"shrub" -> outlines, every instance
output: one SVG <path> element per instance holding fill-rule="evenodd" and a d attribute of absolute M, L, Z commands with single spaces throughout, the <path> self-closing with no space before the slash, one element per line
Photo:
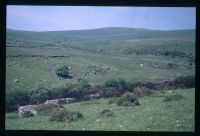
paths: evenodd
<path fill-rule="evenodd" d="M 24 90 L 16 90 L 14 91 L 10 91 L 6 92 L 6 110 L 7 112 L 11 111 L 16 110 L 20 107 L 19 106 L 28 104 L 29 102 L 28 92 Z"/>
<path fill-rule="evenodd" d="M 51 93 L 47 88 L 39 87 L 35 89 L 34 89 L 29 92 L 30 102 L 34 104 L 36 104 L 37 102 L 37 104 L 45 102 L 46 100 L 50 98 L 51 94 Z"/>
<path fill-rule="evenodd" d="M 76 84 L 69 83 L 58 87 L 55 87 L 50 90 L 51 99 L 56 99 L 66 97 L 70 97 L 70 92 L 73 88 L 77 86 Z"/>
<path fill-rule="evenodd" d="M 190 88 L 195 87 L 195 77 L 193 76 L 188 76 L 184 77 L 182 76 L 180 77 L 175 79 L 175 84 L 182 88 L 186 87 L 184 88 Z"/>
<path fill-rule="evenodd" d="M 109 117 L 115 116 L 114 113 L 113 111 L 112 113 L 112 111 L 108 109 L 104 109 L 101 113 L 102 116 Z"/>
<path fill-rule="evenodd" d="M 80 98 L 81 97 L 85 95 L 86 95 L 90 94 L 90 90 L 81 86 L 82 85 L 77 84 L 77 86 L 76 86 L 69 91 L 70 95 L 70 97 Z"/>
<path fill-rule="evenodd" d="M 104 87 L 109 88 L 114 88 L 118 90 L 116 91 L 125 92 L 130 89 L 130 88 L 129 84 L 131 84 L 125 81 L 127 80 L 121 79 L 116 79 L 118 80 L 112 79 L 113 80 L 109 80 L 104 83 Z"/>
<path fill-rule="evenodd" d="M 143 86 L 142 87 L 138 87 L 134 89 L 134 95 L 137 96 L 141 97 L 144 96 L 148 96 L 152 94 L 152 91 L 151 93 L 150 89 L 147 88 Z"/>
<path fill-rule="evenodd" d="M 119 97 L 113 97 L 109 99 L 108 104 L 111 104 L 116 103 L 116 102 L 118 98 Z"/>
<path fill-rule="evenodd" d="M 121 90 L 123 92 L 127 91 L 129 86 L 128 87 L 128 83 L 125 81 L 127 80 L 121 79 L 118 80 L 118 84 L 119 90 Z"/>
<path fill-rule="evenodd" d="M 183 99 L 183 96 L 180 94 L 176 94 L 174 95 L 166 96 L 164 100 L 162 101 L 164 102 L 173 101 L 177 101 Z"/>
<path fill-rule="evenodd" d="M 121 97 L 117 99 L 117 105 L 120 106 L 131 106 L 140 105 L 140 104 L 136 96 L 132 93 L 127 93 L 125 94 Z"/>
<path fill-rule="evenodd" d="M 107 87 L 118 87 L 119 86 L 119 82 L 117 80 L 113 79 L 111 80 L 109 80 L 104 83 L 104 86 Z"/>
<path fill-rule="evenodd" d="M 69 67 L 68 66 L 64 66 L 56 70 L 56 74 L 61 77 L 64 78 L 72 78 L 69 74 Z"/>
<path fill-rule="evenodd" d="M 121 96 L 121 92 L 115 88 L 113 87 L 109 87 L 105 88 L 103 96 L 107 98 L 112 97 L 117 97 Z"/>
<path fill-rule="evenodd" d="M 80 78 L 77 79 L 78 85 L 79 83 L 81 87 L 86 89 L 90 89 L 91 85 L 90 85 L 88 80 Z"/>
<path fill-rule="evenodd" d="M 23 119 L 25 116 L 25 118 L 29 117 L 33 117 L 35 115 L 30 111 L 24 111 L 23 116 L 22 114 Z"/>
<path fill-rule="evenodd" d="M 53 112 L 52 112 L 49 119 L 51 121 L 65 122 L 69 122 L 79 119 L 79 118 L 83 118 L 83 115 L 79 112 L 70 112 L 63 110 L 58 110 Z"/>
<path fill-rule="evenodd" d="M 50 115 L 52 112 L 57 111 L 62 108 L 65 108 L 60 105 L 54 104 L 41 104 L 37 106 L 36 109 L 40 114 L 45 115 Z"/>
<path fill-rule="evenodd" d="M 143 85 L 144 82 L 140 81 L 137 81 L 133 83 L 134 88 L 135 87 Z"/>

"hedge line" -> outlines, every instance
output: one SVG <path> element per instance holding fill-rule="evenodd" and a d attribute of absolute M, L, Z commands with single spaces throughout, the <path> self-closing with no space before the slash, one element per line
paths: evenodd
<path fill-rule="evenodd" d="M 91 94 L 90 93 L 90 85 L 88 81 L 81 80 L 76 83 L 66 84 L 62 86 L 48 89 L 43 87 L 38 87 L 33 89 L 29 91 L 25 90 L 18 90 L 10 91 L 6 92 L 6 112 L 17 110 L 19 106 L 23 105 L 32 104 L 39 104 L 44 102 L 49 99 L 57 99 L 65 97 L 72 97 L 79 98 L 85 95 Z"/>
<path fill-rule="evenodd" d="M 87 80 L 83 79 L 79 79 L 78 78 L 77 83 L 66 84 L 62 86 L 48 89 L 43 87 L 38 87 L 29 91 L 23 90 L 7 91 L 6 96 L 6 110 L 7 112 L 15 110 L 17 110 L 19 106 L 23 105 L 32 104 L 39 104 L 44 102 L 48 99 L 57 99 L 67 97 L 73 97 L 81 100 L 82 96 L 88 95 L 92 93 L 99 93 L 101 97 L 106 97 L 104 98 L 113 97 L 117 96 L 116 97 L 120 96 L 126 92 L 132 92 L 137 91 L 138 87 L 142 89 L 142 87 L 145 88 L 156 90 L 168 89 L 185 88 L 191 88 L 195 87 L 195 77 L 193 76 L 189 76 L 187 77 L 180 77 L 172 81 L 167 81 L 158 83 L 144 82 L 127 82 L 126 80 L 122 79 L 117 79 L 119 80 L 114 79 L 106 81 L 103 85 L 101 85 L 91 86 Z"/>

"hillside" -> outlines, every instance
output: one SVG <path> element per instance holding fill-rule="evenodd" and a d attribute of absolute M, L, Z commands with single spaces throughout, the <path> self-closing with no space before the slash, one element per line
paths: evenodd
<path fill-rule="evenodd" d="M 7 130 L 12 129 L 39 129 L 50 130 L 54 129 L 71 130 L 98 130 L 165 131 L 194 131 L 194 102 L 195 90 L 194 86 L 195 70 L 195 30 L 183 30 L 163 31 L 133 28 L 112 27 L 102 28 L 86 30 L 60 31 L 38 32 L 7 29 L 6 58 L 6 119 L 5 126 Z M 20 118 L 16 111 L 21 105 L 41 104 L 48 100 L 63 98 L 70 98 L 78 100 L 74 102 L 66 104 L 62 103 L 61 109 L 55 110 L 55 107 L 44 115 L 40 110 L 37 117 Z M 76 121 L 68 122 L 59 122 L 68 116 L 73 118 L 74 114 L 83 118 Z M 99 100 L 81 101 L 94 93 L 98 95 Z M 49 122 L 49 118 L 58 116 L 58 120 Z M 136 106 L 132 102 L 137 100 L 136 96 L 140 104 Z M 115 113 L 111 118 L 105 114 Z M 45 111 L 45 107 L 38 106 L 42 109 Z M 102 117 L 102 112 L 106 115 Z M 125 94 L 129 92 L 129 95 Z"/>
<path fill-rule="evenodd" d="M 90 40 L 95 42 L 107 40 L 111 41 L 112 40 L 118 40 L 116 41 L 122 40 L 143 39 L 164 38 L 173 38 L 171 39 L 180 38 L 191 38 L 191 40 L 194 40 L 195 30 L 179 30 L 167 31 L 153 30 L 143 29 L 133 28 L 113 27 L 106 27 L 108 28 L 103 28 L 87 30 L 81 30 L 61 31 L 57 31 L 41 32 L 23 31 L 17 30 L 7 29 L 7 36 L 9 40 L 15 40 L 20 39 L 21 43 L 19 44 L 28 44 L 24 46 L 26 46 L 30 45 L 34 41 L 38 41 L 39 44 L 33 46 L 37 46 L 45 43 L 46 42 L 56 43 L 57 42 L 64 42 L 62 43 L 69 42 L 74 42 L 78 40 Z"/>
<path fill-rule="evenodd" d="M 48 80 L 47 86 L 56 84 L 60 84 L 73 81 L 77 78 L 84 78 L 81 75 L 89 70 L 89 65 L 94 64 L 112 69 L 106 73 L 94 76 L 86 76 L 85 78 L 92 82 L 92 84 L 105 82 L 105 80 L 116 78 L 124 78 L 130 80 L 150 80 L 154 79 L 156 80 L 168 78 L 175 78 L 182 75 L 194 75 L 194 64 L 189 70 L 189 62 L 194 61 L 195 51 L 195 30 L 185 30 L 163 31 L 131 28 L 110 27 L 106 28 L 103 28 L 87 30 L 61 31 L 39 32 L 23 31 L 7 29 L 7 42 L 6 46 L 7 64 L 7 82 L 6 82 L 8 90 L 16 88 L 31 88 L 36 85 L 40 84 L 40 80 Z M 71 80 L 58 80 L 55 74 L 55 69 L 63 65 L 68 65 L 72 68 L 71 73 L 77 76 Z M 176 69 L 167 67 L 169 63 L 177 65 Z M 13 84 L 14 79 L 23 80 L 18 84 Z M 63 56 L 59 58 L 44 58 L 45 57 L 57 56 Z M 30 57 L 39 55 L 43 57 Z M 64 58 L 64 56 L 70 56 L 68 58 Z M 139 66 L 143 63 L 143 67 Z"/>

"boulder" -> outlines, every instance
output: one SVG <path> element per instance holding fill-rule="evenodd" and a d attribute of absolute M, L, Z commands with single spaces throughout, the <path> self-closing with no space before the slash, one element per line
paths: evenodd
<path fill-rule="evenodd" d="M 52 100 L 48 100 L 43 104 L 51 104 L 58 105 L 58 99 L 54 99 Z"/>
<path fill-rule="evenodd" d="M 37 112 L 34 105 L 27 105 L 25 106 L 20 106 L 18 110 L 19 112 L 19 116 L 24 118 L 25 117 L 36 116 L 37 114 Z"/>

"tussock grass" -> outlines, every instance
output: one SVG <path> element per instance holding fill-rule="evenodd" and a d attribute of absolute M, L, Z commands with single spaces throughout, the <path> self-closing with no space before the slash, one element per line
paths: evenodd
<path fill-rule="evenodd" d="M 163 101 L 163 102 L 174 101 L 178 101 L 184 98 L 183 97 L 181 94 L 176 94 L 174 95 L 166 96 Z"/>
<path fill-rule="evenodd" d="M 49 121 L 53 121 L 64 122 L 70 122 L 84 117 L 83 116 L 80 112 L 72 112 L 66 111 L 62 109 L 57 110 L 56 111 L 54 110 L 50 115 Z"/>

